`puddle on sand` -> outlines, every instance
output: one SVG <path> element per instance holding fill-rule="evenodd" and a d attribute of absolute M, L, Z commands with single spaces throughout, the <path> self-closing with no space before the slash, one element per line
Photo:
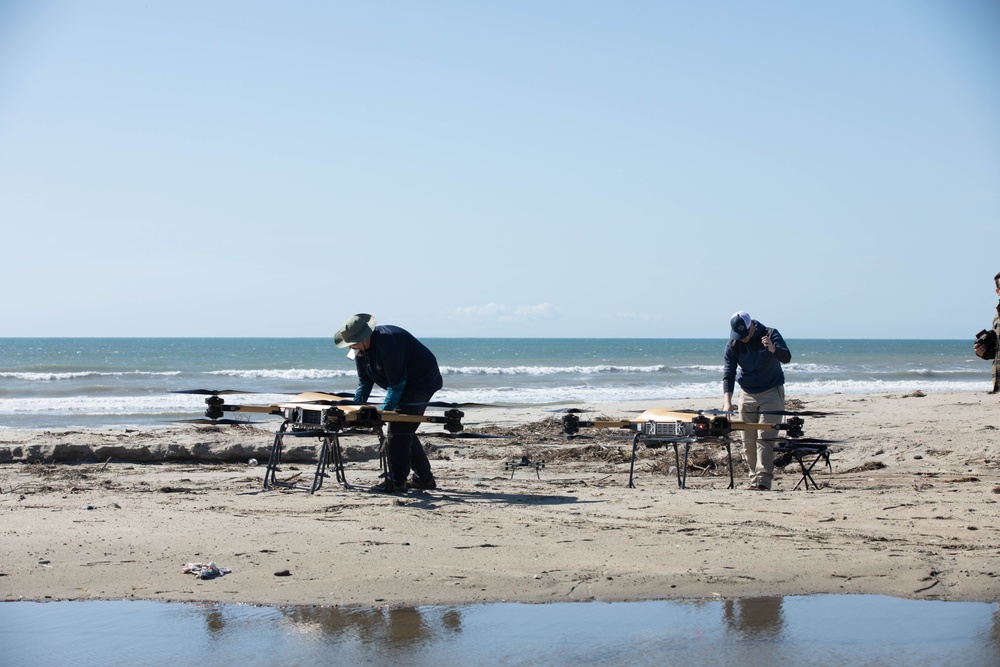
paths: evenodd
<path fill-rule="evenodd" d="M 1000 604 L 903 600 L 889 597 L 824 595 L 723 600 L 610 603 L 491 604 L 393 609 L 304 606 L 258 607 L 244 605 L 116 601 L 0 602 L 0 662 L 9 667 L 68 665 L 147 665 L 210 664 L 214 666 L 349 664 L 463 665 L 472 664 L 534 665 L 618 664 L 733 665 L 757 664 L 836 667 L 842 665 L 959 665 L 971 667 L 1000 665 Z"/>

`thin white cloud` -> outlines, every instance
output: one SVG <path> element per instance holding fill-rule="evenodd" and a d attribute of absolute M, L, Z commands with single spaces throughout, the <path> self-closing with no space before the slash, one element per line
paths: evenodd
<path fill-rule="evenodd" d="M 551 304 L 547 303 L 526 306 L 522 305 L 513 306 L 494 303 L 489 303 L 484 305 L 474 305 L 457 308 L 453 311 L 455 317 L 459 319 L 491 319 L 496 321 L 505 322 L 547 319 L 558 317 L 558 309 Z"/>

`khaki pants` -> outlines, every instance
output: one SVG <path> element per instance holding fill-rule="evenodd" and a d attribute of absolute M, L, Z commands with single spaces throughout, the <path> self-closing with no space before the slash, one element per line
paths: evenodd
<path fill-rule="evenodd" d="M 778 432 L 773 430 L 760 431 L 744 430 L 743 437 L 746 458 L 749 469 L 750 484 L 770 489 L 773 477 L 774 459 L 773 443 L 768 442 L 778 436 Z M 784 409 L 784 385 L 754 395 L 741 390 L 738 407 L 740 420 L 746 423 L 780 423 L 784 417 L 780 414 L 761 414 L 767 412 L 780 411 Z"/>

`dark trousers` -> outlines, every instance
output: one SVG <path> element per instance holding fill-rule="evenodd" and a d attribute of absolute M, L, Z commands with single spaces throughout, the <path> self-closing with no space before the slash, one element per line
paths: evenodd
<path fill-rule="evenodd" d="M 432 478 L 431 466 L 416 432 L 421 423 L 417 422 L 390 422 L 387 427 L 389 463 L 394 482 L 398 486 L 405 484 L 411 470 L 422 482 Z M 415 404 L 430 402 L 433 393 L 410 393 L 405 391 L 396 410 L 402 414 L 423 415 L 427 406 Z"/>

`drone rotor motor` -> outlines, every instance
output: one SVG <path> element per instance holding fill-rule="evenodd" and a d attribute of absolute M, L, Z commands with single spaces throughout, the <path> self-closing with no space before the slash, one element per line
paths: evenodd
<path fill-rule="evenodd" d="M 464 416 L 464 412 L 457 409 L 449 409 L 444 414 L 445 421 L 444 428 L 448 433 L 461 433 L 464 429 L 461 420 Z"/>
<path fill-rule="evenodd" d="M 208 406 L 204 413 L 207 418 L 215 420 L 223 417 L 224 413 L 221 406 L 224 404 L 224 399 L 217 395 L 213 395 L 206 398 L 205 402 Z"/>
<path fill-rule="evenodd" d="M 794 416 L 788 419 L 785 424 L 787 433 L 788 437 L 802 437 L 804 433 L 803 429 L 804 421 L 801 417 Z"/>
<path fill-rule="evenodd" d="M 578 415 L 570 413 L 563 416 L 562 420 L 563 426 L 563 434 L 568 435 L 576 435 L 579 431 L 579 424 L 580 420 Z"/>

